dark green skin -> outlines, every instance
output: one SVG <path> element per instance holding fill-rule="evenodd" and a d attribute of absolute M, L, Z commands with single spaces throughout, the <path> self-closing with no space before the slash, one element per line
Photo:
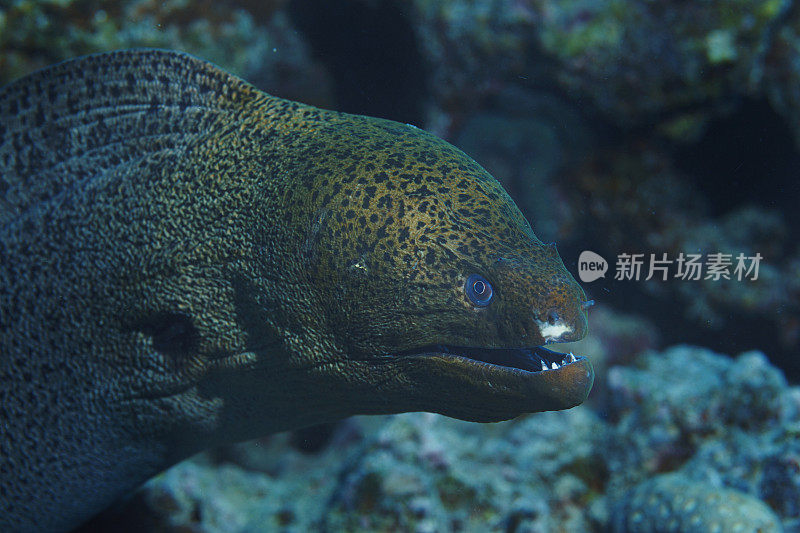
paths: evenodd
<path fill-rule="evenodd" d="M 530 412 L 569 408 L 585 400 L 594 376 L 585 358 L 554 371 L 531 373 L 441 353 L 402 355 L 409 350 L 435 344 L 488 347 L 534 347 L 551 340 L 577 340 L 585 334 L 584 293 L 564 267 L 553 246 L 542 244 L 498 182 L 458 149 L 417 128 L 388 121 L 321 110 L 270 96 L 198 59 L 167 51 L 137 50 L 88 57 L 58 65 L 0 89 L 0 480 L 0 530 L 63 530 L 79 524 L 167 466 L 206 447 L 360 414 L 430 411 L 471 421 L 499 421 Z M 464 293 L 465 278 L 475 272 L 485 276 L 496 290 L 488 307 L 476 308 Z M 553 310 L 572 331 L 556 339 L 544 339 L 536 322 Z"/>

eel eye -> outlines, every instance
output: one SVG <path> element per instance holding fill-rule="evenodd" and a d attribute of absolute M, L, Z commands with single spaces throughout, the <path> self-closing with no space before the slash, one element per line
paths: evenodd
<path fill-rule="evenodd" d="M 491 302 L 493 295 L 493 290 L 491 284 L 483 277 L 477 274 L 472 274 L 466 279 L 465 290 L 468 297 L 473 304 L 479 307 L 485 307 Z"/>

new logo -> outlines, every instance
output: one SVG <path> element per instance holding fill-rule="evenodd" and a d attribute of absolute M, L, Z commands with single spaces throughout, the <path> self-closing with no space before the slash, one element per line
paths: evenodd
<path fill-rule="evenodd" d="M 579 257 L 578 264 L 578 271 L 581 281 L 588 283 L 604 277 L 608 269 L 608 263 L 603 257 L 596 253 L 588 250 L 582 252 Z"/>

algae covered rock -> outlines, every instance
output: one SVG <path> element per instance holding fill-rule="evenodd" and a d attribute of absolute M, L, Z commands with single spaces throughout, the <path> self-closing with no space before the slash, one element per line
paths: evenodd
<path fill-rule="evenodd" d="M 661 353 L 650 352 L 637 359 L 635 367 L 616 367 L 609 371 L 609 387 L 613 390 L 612 407 L 616 416 L 630 419 L 640 427 L 671 427 L 677 432 L 702 436 L 723 434 L 733 427 L 762 429 L 779 423 L 783 404 L 782 397 L 787 385 L 783 374 L 769 363 L 764 354 L 757 352 L 742 353 L 734 360 L 702 348 L 686 346 L 674 346 Z"/>
<path fill-rule="evenodd" d="M 174 49 L 188 52 L 213 62 L 273 93 L 319 104 L 330 102 L 329 82 L 323 69 L 311 59 L 310 52 L 276 2 L 264 2 L 260 9 L 243 10 L 235 1 L 221 2 L 170 0 L 155 2 L 148 0 L 17 0 L 0 4 L 0 85 L 58 61 L 82 55 L 125 48 L 145 47 Z"/>
<path fill-rule="evenodd" d="M 773 443 L 786 424 L 784 413 L 787 390 L 786 382 L 781 372 L 769 364 L 763 354 L 753 352 L 742 354 L 734 360 L 702 348 L 687 346 L 676 346 L 659 353 L 650 351 L 637 359 L 634 367 L 617 367 L 610 369 L 608 381 L 608 412 L 613 424 L 614 446 L 608 452 L 609 469 L 618 474 L 614 481 L 623 485 L 636 483 L 655 473 L 675 470 L 684 466 L 702 447 L 722 443 L 749 443 L 751 438 Z M 726 469 L 751 462 L 753 457 L 760 457 L 768 443 L 762 442 L 761 446 L 735 445 L 735 457 Z"/>
<path fill-rule="evenodd" d="M 542 413 L 513 422 L 486 426 L 459 422 L 436 415 L 402 415 L 392 418 L 367 445 L 360 458 L 343 473 L 342 483 L 324 523 L 332 531 L 432 531 L 483 530 L 501 531 L 510 528 L 520 531 L 559 530 L 580 531 L 590 529 L 593 519 L 589 510 L 600 496 L 605 474 L 597 443 L 603 432 L 603 425 L 589 410 L 580 408 L 564 412 Z"/>
<path fill-rule="evenodd" d="M 708 118 L 727 109 L 741 94 L 761 94 L 766 53 L 776 32 L 782 25 L 790 3 L 783 0 L 727 2 L 653 2 L 641 0 L 575 1 L 530 0 L 521 2 L 454 0 L 439 2 L 415 1 L 414 24 L 427 55 L 437 67 L 434 77 L 435 96 L 444 110 L 454 102 L 469 103 L 507 83 L 526 79 L 532 86 L 554 84 L 574 98 L 587 102 L 615 123 L 628 127 L 656 121 L 662 133 L 674 139 L 696 138 Z M 787 35 L 786 46 L 794 52 L 794 35 Z"/>
<path fill-rule="evenodd" d="M 693 346 L 676 346 L 661 352 L 649 352 L 638 358 L 632 367 L 615 367 L 609 371 L 609 412 L 613 445 L 607 451 L 608 468 L 611 473 L 607 492 L 616 531 L 779 531 L 800 525 L 796 501 L 800 484 L 800 470 L 789 465 L 796 464 L 797 390 L 789 387 L 782 373 L 759 352 L 747 352 L 731 358 Z"/>
<path fill-rule="evenodd" d="M 683 532 L 706 533 L 753 533 L 776 533 L 784 531 L 781 523 L 773 511 L 762 501 L 741 492 L 694 481 L 677 474 L 664 474 L 640 484 L 627 496 L 627 500 L 614 511 L 613 530 L 619 533 L 678 533 Z"/>

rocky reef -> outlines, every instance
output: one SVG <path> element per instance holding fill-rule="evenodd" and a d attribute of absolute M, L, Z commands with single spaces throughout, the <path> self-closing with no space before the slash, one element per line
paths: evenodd
<path fill-rule="evenodd" d="M 693 4 L 631 0 L 562 2 L 542 0 L 511 2 L 504 0 L 448 0 L 440 2 L 417 0 L 411 15 L 430 61 L 437 66 L 433 81 L 434 98 L 448 114 L 455 108 L 461 110 L 515 80 L 534 87 L 553 85 L 571 97 L 577 99 L 616 124 L 626 127 L 655 124 L 660 133 L 670 138 L 688 140 L 697 137 L 706 121 L 715 114 L 728 112 L 742 95 L 767 95 L 777 107 L 795 114 L 795 99 L 786 85 L 797 70 L 788 59 L 796 56 L 798 18 L 791 2 L 780 0 L 735 3 L 716 1 Z"/>
<path fill-rule="evenodd" d="M 285 14 L 279 11 L 282 2 L 225 2 L 172 0 L 155 2 L 151 0 L 17 0 L 0 5 L 0 85 L 40 68 L 71 57 L 123 48 L 142 47 L 178 49 L 207 59 L 269 91 L 320 105 L 330 104 L 329 82 L 324 68 L 312 60 L 308 47 L 297 35 Z"/>
<path fill-rule="evenodd" d="M 665 253 L 672 261 L 682 253 L 707 253 L 724 252 L 734 258 L 739 254 L 749 257 L 762 254 L 757 280 L 743 281 L 732 275 L 729 279 L 702 278 L 695 281 L 678 280 L 672 275 L 665 281 L 658 280 L 641 284 L 642 297 L 680 301 L 683 317 L 715 334 L 734 325 L 740 328 L 749 321 L 757 322 L 760 328 L 769 327 L 770 334 L 748 331 L 749 338 L 770 337 L 790 355 L 798 344 L 797 322 L 800 317 L 800 278 L 796 273 L 800 250 L 796 243 L 796 230 L 779 210 L 745 203 L 718 215 L 712 214 L 712 200 L 705 197 L 689 176 L 679 170 L 665 151 L 640 141 L 596 150 L 582 162 L 561 174 L 556 186 L 565 204 L 571 206 L 572 225 L 562 226 L 573 230 L 567 237 L 613 259 L 620 252 L 660 255 Z"/>
<path fill-rule="evenodd" d="M 613 530 L 620 533 L 657 532 L 716 531 L 772 533 L 782 531 L 781 524 L 773 512 L 761 501 L 736 490 L 722 489 L 712 484 L 693 481 L 678 474 L 664 474 L 642 483 L 631 492 L 615 511 Z"/>

